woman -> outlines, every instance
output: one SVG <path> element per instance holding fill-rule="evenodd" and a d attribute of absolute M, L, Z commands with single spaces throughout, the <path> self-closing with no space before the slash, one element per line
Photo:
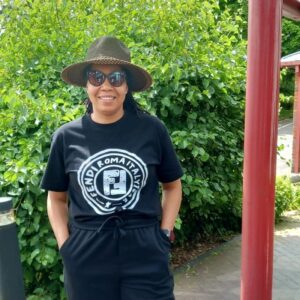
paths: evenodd
<path fill-rule="evenodd" d="M 63 80 L 70 84 L 85 87 L 89 98 L 88 112 L 81 118 L 64 125 L 54 133 L 49 159 L 41 187 L 48 191 L 47 207 L 49 219 L 56 238 L 64 266 L 65 283 L 68 299 L 75 300 L 139 300 L 143 299 L 164 300 L 174 299 L 173 292 L 173 279 L 168 266 L 170 239 L 181 201 L 181 181 L 182 171 L 167 131 L 161 121 L 138 108 L 131 93 L 141 91 L 150 87 L 152 80 L 148 72 L 130 62 L 130 53 L 126 46 L 116 38 L 105 36 L 92 43 L 83 62 L 71 65 L 63 70 L 62 75 Z M 159 181 L 162 187 L 162 202 L 159 196 Z"/>

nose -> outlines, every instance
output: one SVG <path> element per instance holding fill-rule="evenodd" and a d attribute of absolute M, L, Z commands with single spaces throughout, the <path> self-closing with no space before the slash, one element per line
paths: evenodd
<path fill-rule="evenodd" d="M 105 78 L 105 80 L 100 87 L 102 89 L 112 89 L 112 86 L 109 82 L 107 78 Z"/>

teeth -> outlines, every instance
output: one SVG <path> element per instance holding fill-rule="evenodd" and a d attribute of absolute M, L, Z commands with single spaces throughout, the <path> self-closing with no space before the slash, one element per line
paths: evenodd
<path fill-rule="evenodd" d="M 112 100 L 115 98 L 112 96 L 102 96 L 98 98 L 101 98 L 99 99 L 108 100 Z"/>

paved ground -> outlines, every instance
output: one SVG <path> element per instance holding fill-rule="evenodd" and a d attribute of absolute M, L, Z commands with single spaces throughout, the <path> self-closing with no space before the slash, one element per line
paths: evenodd
<path fill-rule="evenodd" d="M 180 269 L 175 271 L 175 292 L 176 300 L 230 300 L 239 299 L 240 291 L 240 271 L 241 237 L 237 236 L 232 241 L 228 242 L 193 261 Z M 300 212 L 291 212 L 286 216 L 284 221 L 276 227 L 274 245 L 274 261 L 273 284 L 273 300 L 300 300 Z"/>
<path fill-rule="evenodd" d="M 180 269 L 175 271 L 175 292 L 176 300 L 232 300 L 240 298 L 240 275 L 241 253 L 241 236 L 238 236 L 231 241 L 201 256 Z M 300 211 L 288 213 L 283 222 L 276 226 L 274 245 L 274 261 L 273 284 L 273 300 L 300 300 Z M 277 156 L 277 175 L 291 175 L 291 170 L 290 163 L 292 155 L 292 124 L 290 120 L 279 124 L 278 139 L 278 145 L 283 145 L 284 147 Z"/>

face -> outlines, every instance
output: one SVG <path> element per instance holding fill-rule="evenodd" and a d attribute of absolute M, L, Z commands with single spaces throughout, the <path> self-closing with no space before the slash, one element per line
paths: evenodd
<path fill-rule="evenodd" d="M 128 91 L 128 87 L 126 81 L 119 87 L 115 87 L 110 84 L 107 77 L 104 82 L 100 86 L 96 86 L 92 85 L 88 80 L 87 83 L 87 93 L 92 104 L 93 108 L 92 119 L 99 123 L 110 123 L 114 122 L 118 120 L 123 116 L 124 112 L 123 105 L 126 95 Z M 91 70 L 94 71 L 100 71 L 107 75 L 115 71 L 123 71 L 120 67 L 116 65 L 92 65 Z"/>

